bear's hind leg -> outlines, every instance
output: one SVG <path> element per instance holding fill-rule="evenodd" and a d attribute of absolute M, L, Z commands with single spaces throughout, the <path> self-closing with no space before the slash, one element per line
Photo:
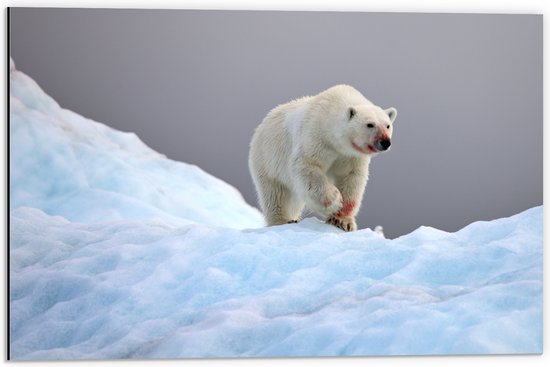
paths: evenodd
<path fill-rule="evenodd" d="M 290 223 L 296 223 L 299 221 L 304 205 L 287 187 L 274 180 L 262 179 L 260 183 L 261 187 L 259 194 L 260 204 L 266 221 L 268 226 L 278 225 Z"/>
<path fill-rule="evenodd" d="M 283 207 L 285 208 L 285 212 L 289 218 L 293 218 L 286 223 L 297 223 L 301 220 L 301 216 L 304 209 L 305 203 L 297 196 L 290 191 L 288 191 L 288 195 L 284 197 Z"/>

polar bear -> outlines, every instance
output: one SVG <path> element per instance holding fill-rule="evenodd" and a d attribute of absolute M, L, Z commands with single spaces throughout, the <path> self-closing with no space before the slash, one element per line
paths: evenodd
<path fill-rule="evenodd" d="M 325 218 L 327 222 L 346 231 L 353 231 L 357 229 L 355 218 L 360 206 L 368 178 L 370 161 L 372 157 L 390 148 L 394 121 L 397 115 L 396 108 L 383 109 L 369 101 L 356 89 L 347 85 L 336 85 L 314 96 L 306 96 L 278 106 L 271 110 L 256 129 L 251 140 L 249 156 L 249 167 L 255 186 L 260 206 L 268 226 L 298 222 L 305 207 Z"/>

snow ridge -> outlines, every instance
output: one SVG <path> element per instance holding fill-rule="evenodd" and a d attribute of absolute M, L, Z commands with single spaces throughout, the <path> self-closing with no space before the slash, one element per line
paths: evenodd
<path fill-rule="evenodd" d="M 238 191 L 226 183 L 206 173 L 196 166 L 170 160 L 149 148 L 134 133 L 123 133 L 62 108 L 29 77 L 20 71 L 12 70 L 10 74 L 10 139 L 12 146 L 10 153 L 10 208 L 29 206 L 39 208 L 49 214 L 60 215 L 72 221 L 93 222 L 110 220 L 160 218 L 176 223 L 200 222 L 206 224 L 241 228 L 262 226 L 263 221 L 258 210 L 247 205 Z"/>

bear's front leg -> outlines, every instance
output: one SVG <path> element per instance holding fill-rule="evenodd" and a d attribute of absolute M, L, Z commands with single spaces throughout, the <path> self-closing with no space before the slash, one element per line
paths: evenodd
<path fill-rule="evenodd" d="M 338 177 L 336 184 L 343 197 L 343 204 L 341 209 L 330 214 L 327 218 L 326 222 L 340 228 L 345 231 L 353 231 L 357 230 L 357 226 L 355 218 L 360 206 L 368 178 L 368 163 L 354 162 L 354 163 L 346 174 Z"/>
<path fill-rule="evenodd" d="M 342 195 L 337 187 L 329 182 L 323 170 L 320 166 L 315 164 L 311 162 L 302 162 L 296 165 L 296 175 L 299 181 L 305 196 L 306 205 L 313 211 L 326 216 L 341 209 L 343 202 Z"/>

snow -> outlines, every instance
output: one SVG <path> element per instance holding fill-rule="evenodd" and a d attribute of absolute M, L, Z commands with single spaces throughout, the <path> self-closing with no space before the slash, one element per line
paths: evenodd
<path fill-rule="evenodd" d="M 133 133 L 123 133 L 63 109 L 23 73 L 14 69 L 10 73 L 10 358 L 18 360 L 227 357 L 401 355 L 542 353 L 542 295 L 543 207 L 535 207 L 510 217 L 472 224 L 453 234 L 425 226 L 392 241 L 369 229 L 345 233 L 312 217 L 296 224 L 265 228 L 259 211 L 247 204 L 235 188 L 191 165 L 170 160 L 146 147 Z"/>
<path fill-rule="evenodd" d="M 34 81 L 20 71 L 10 72 L 10 138 L 12 145 L 10 152 L 10 197 L 11 207 L 27 206 L 39 208 L 49 214 L 62 216 L 72 221 L 87 222 L 158 218 L 177 224 L 198 221 L 202 223 L 239 228 L 261 225 L 263 221 L 258 210 L 244 204 L 241 194 L 233 187 L 194 166 L 169 160 L 143 144 L 135 134 L 120 132 L 61 108 L 57 103 L 43 92 Z"/>

